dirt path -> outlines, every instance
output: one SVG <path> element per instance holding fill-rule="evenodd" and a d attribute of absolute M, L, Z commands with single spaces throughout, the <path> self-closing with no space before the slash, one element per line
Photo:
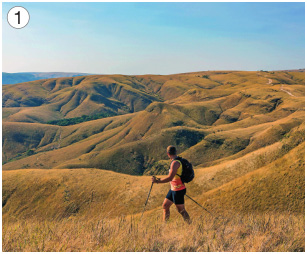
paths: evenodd
<path fill-rule="evenodd" d="M 281 85 L 280 90 L 284 92 L 285 92 L 291 96 L 295 97 L 297 96 L 295 96 L 290 92 L 284 89 L 283 90 L 283 85 Z"/>
<path fill-rule="evenodd" d="M 281 85 L 280 90 L 284 92 L 285 92 L 291 96 L 296 97 L 296 96 L 292 94 L 292 93 L 288 91 L 283 88 L 283 85 Z M 266 84 L 269 84 L 274 85 L 272 83 L 272 79 L 269 79 L 268 77 L 268 83 Z M 266 74 L 265 77 L 267 76 Z"/>
<path fill-rule="evenodd" d="M 266 84 L 269 84 L 274 85 L 272 83 L 272 79 L 268 79 L 268 83 Z"/>

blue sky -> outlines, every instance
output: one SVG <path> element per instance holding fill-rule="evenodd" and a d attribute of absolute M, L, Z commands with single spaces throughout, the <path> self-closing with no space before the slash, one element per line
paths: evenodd
<path fill-rule="evenodd" d="M 2 8 L 3 71 L 8 72 L 52 72 L 56 71 L 65 72 L 82 72 L 102 74 L 166 74 L 210 70 L 269 70 L 305 68 L 305 3 L 205 3 L 51 3 L 24 3 L 3 3 Z M 14 6 L 23 6 L 30 12 L 30 22 L 24 29 L 14 29 L 10 27 L 6 20 L 7 11 Z"/>

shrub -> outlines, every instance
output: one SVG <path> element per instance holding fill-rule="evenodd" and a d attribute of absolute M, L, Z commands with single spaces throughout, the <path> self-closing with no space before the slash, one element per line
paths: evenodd
<path fill-rule="evenodd" d="M 113 116 L 118 115 L 112 112 L 107 112 L 109 113 L 101 113 L 93 115 L 83 115 L 80 117 L 70 118 L 57 120 L 49 121 L 48 120 L 47 124 L 63 126 L 65 126 L 77 124 L 88 121 L 109 117 Z"/>

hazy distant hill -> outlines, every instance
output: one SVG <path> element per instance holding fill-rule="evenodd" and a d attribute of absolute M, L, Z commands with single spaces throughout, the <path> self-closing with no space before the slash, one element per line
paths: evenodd
<path fill-rule="evenodd" d="M 2 72 L 2 84 L 5 85 L 10 84 L 14 84 L 31 81 L 35 80 L 52 78 L 67 77 L 72 77 L 84 75 L 90 75 L 92 74 L 82 73 L 77 73 L 57 72 L 26 72 L 12 73 Z"/>
<path fill-rule="evenodd" d="M 291 72 L 305 72 L 305 68 L 303 68 L 301 69 L 286 70 L 282 70 L 280 71 Z"/>

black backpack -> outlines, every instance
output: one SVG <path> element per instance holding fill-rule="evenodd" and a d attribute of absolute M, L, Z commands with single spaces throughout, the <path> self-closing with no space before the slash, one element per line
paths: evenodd
<path fill-rule="evenodd" d="M 178 157 L 174 160 L 179 160 L 181 162 L 182 166 L 182 172 L 181 176 L 179 175 L 178 174 L 176 175 L 180 176 L 182 182 L 184 183 L 188 183 L 192 181 L 194 178 L 194 172 L 192 164 L 187 160 L 181 157 L 177 156 Z"/>

